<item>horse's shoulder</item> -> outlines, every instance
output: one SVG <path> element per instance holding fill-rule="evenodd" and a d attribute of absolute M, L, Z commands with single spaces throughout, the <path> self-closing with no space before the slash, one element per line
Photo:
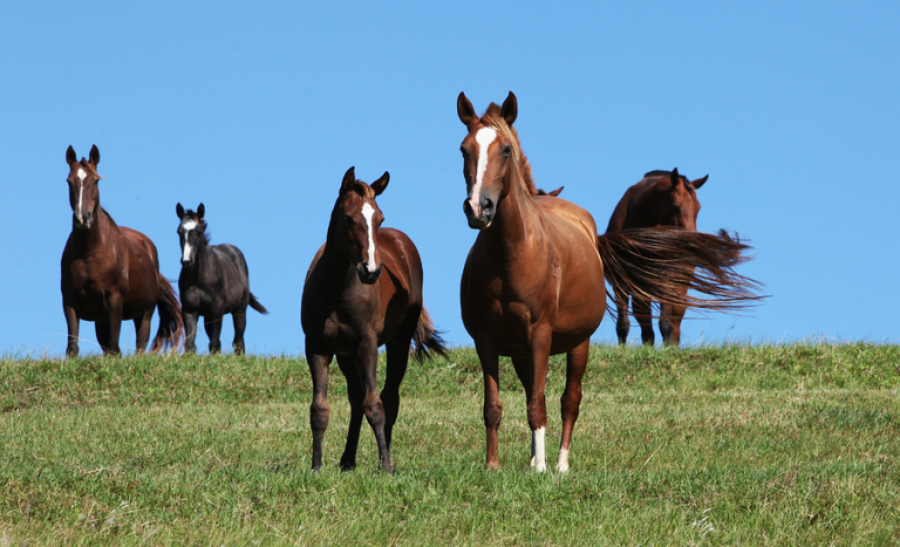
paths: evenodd
<path fill-rule="evenodd" d="M 593 243 L 597 235 L 596 224 L 591 214 L 583 208 L 565 199 L 556 197 L 535 200 L 550 225 L 557 229 L 564 230 L 572 230 L 584 233 Z"/>

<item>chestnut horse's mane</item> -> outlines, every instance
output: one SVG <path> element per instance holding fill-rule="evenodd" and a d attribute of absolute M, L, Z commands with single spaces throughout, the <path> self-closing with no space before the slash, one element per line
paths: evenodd
<path fill-rule="evenodd" d="M 513 165 L 517 167 L 517 171 L 529 194 L 536 195 L 537 191 L 533 178 L 530 164 L 526 156 L 521 152 L 520 143 L 516 130 L 507 124 L 501 113 L 501 107 L 495 103 L 491 103 L 484 114 L 480 119 L 483 124 L 496 130 L 511 142 L 514 160 Z"/>

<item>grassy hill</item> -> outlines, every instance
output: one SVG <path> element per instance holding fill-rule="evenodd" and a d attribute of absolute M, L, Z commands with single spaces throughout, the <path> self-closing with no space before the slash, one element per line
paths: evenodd
<path fill-rule="evenodd" d="M 580 415 L 575 431 L 569 475 L 527 473 L 531 450 L 522 390 L 509 362 L 502 363 L 500 384 L 505 416 L 500 431 L 501 472 L 485 472 L 481 372 L 474 349 L 454 349 L 450 359 L 411 365 L 401 392 L 401 408 L 392 451 L 395 476 L 379 473 L 373 434 L 364 423 L 357 470 L 341 474 L 338 465 L 349 417 L 343 378 L 334 364 L 329 395 L 333 415 L 326 435 L 323 473 L 310 473 L 309 374 L 304 360 L 274 357 L 134 357 L 122 359 L 0 360 L 0 545 L 114 544 L 137 545 L 375 545 L 448 544 L 497 545 L 897 545 L 900 538 L 900 346 L 851 344 L 841 345 L 739 346 L 681 350 L 593 347 Z M 548 464 L 556 463 L 564 357 L 553 357 L 548 388 Z"/>

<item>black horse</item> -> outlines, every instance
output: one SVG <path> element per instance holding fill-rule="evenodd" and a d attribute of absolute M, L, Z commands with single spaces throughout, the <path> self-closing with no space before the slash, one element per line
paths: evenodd
<path fill-rule="evenodd" d="M 196 353 L 195 337 L 197 332 L 198 316 L 204 316 L 204 328 L 210 340 L 209 350 L 211 354 L 221 351 L 220 338 L 223 316 L 228 313 L 232 314 L 235 334 L 233 345 L 235 354 L 245 353 L 244 334 L 246 326 L 246 312 L 248 305 L 262 314 L 269 313 L 250 291 L 248 268 L 242 252 L 236 247 L 229 244 L 209 245 L 209 236 L 204 218 L 205 208 L 201 202 L 196 212 L 184 209 L 179 202 L 175 210 L 181 222 L 178 229 L 182 251 L 182 269 L 179 279 L 179 284 L 186 337 L 185 353 Z"/>

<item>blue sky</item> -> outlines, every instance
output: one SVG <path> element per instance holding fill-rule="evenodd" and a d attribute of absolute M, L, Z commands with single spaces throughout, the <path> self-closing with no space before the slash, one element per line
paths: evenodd
<path fill-rule="evenodd" d="M 366 182 L 389 170 L 392 181 L 378 201 L 388 225 L 405 231 L 418 246 L 424 262 L 426 305 L 451 345 L 472 345 L 460 321 L 458 287 L 464 259 L 477 233 L 468 229 L 462 207 L 465 191 L 459 145 L 466 132 L 456 116 L 456 95 L 464 90 L 479 112 L 513 90 L 519 99 L 518 131 L 540 188 L 566 187 L 562 196 L 591 211 L 602 230 L 623 191 L 650 170 L 676 167 L 689 178 L 711 176 L 699 193 L 701 230 L 731 229 L 750 239 L 757 257 L 739 271 L 763 282 L 770 299 L 744 316 L 706 314 L 683 325 L 685 343 L 898 340 L 898 186 L 894 178 L 900 141 L 899 4 L 818 2 L 650 2 L 557 4 L 528 2 L 382 3 L 101 3 L 24 2 L 12 0 L 0 21 L 1 113 L 6 231 L 2 242 L 4 299 L 0 316 L 0 352 L 22 355 L 64 352 L 66 338 L 59 286 L 59 260 L 72 224 L 66 185 L 65 149 L 71 144 L 84 157 L 94 143 L 100 148 L 101 202 L 118 223 L 144 232 L 158 245 L 163 274 L 176 281 L 180 270 L 175 204 L 205 204 L 213 242 L 237 244 L 248 257 L 252 290 L 271 312 L 267 317 L 250 312 L 246 339 L 249 352 L 299 355 L 304 341 L 299 319 L 302 284 L 309 263 L 322 241 L 343 173 L 351 165 Z M 82 352 L 98 352 L 91 324 L 82 323 Z M 594 339 L 614 341 L 614 324 L 607 316 Z M 134 328 L 123 326 L 122 348 L 134 346 Z M 231 327 L 226 323 L 222 346 L 230 347 Z"/>

